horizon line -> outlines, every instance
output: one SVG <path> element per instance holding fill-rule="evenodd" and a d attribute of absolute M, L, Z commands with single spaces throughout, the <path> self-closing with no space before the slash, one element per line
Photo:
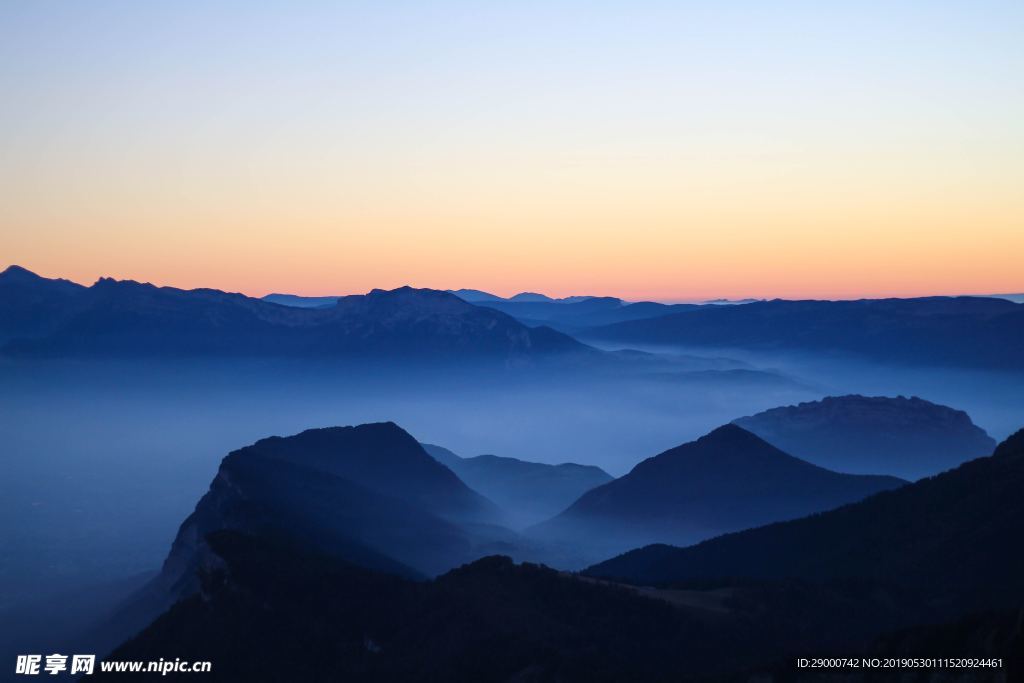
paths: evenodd
<path fill-rule="evenodd" d="M 279 295 L 307 298 L 334 298 L 356 295 L 364 295 L 376 289 L 388 291 L 405 287 L 454 293 L 460 290 L 470 290 L 498 297 L 504 301 L 521 294 L 536 294 L 556 300 L 576 297 L 589 298 L 615 298 L 627 303 L 649 302 L 667 304 L 713 304 L 717 302 L 744 302 L 782 300 L 793 301 L 845 301 L 949 297 L 1003 298 L 1018 303 L 1024 303 L 1010 298 L 1017 297 L 1024 298 L 1024 284 L 1019 292 L 1005 292 L 1001 293 L 981 292 L 936 293 L 903 295 L 898 294 L 839 296 L 732 296 L 690 297 L 682 296 L 639 298 L 630 298 L 609 294 L 585 294 L 551 295 L 534 288 L 523 289 L 511 294 L 500 294 L 498 290 L 491 290 L 468 287 L 451 288 L 413 285 L 409 283 L 392 287 L 372 287 L 366 290 L 343 293 L 320 294 L 300 293 L 302 289 L 289 291 L 278 288 L 268 289 L 262 294 L 251 293 L 242 289 L 228 289 L 212 286 L 185 286 L 174 284 L 158 284 L 152 281 L 106 275 L 99 276 L 90 284 L 67 277 L 43 275 L 38 271 L 16 263 L 10 263 L 1 273 L 14 269 L 21 269 L 38 277 L 50 280 L 64 280 L 85 287 L 90 287 L 105 279 L 121 282 L 135 282 L 161 288 L 171 288 L 186 291 L 201 289 L 215 290 L 261 300 L 268 296 Z"/>

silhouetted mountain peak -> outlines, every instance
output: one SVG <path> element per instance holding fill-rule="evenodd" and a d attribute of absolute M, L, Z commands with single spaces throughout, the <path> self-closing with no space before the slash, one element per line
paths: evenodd
<path fill-rule="evenodd" d="M 269 437 L 230 453 L 223 459 L 209 489 L 180 528 L 158 582 L 173 594 L 195 589 L 194 571 L 208 554 L 204 539 L 211 532 L 226 529 L 254 532 L 283 532 L 355 563 L 393 571 L 398 566 L 435 574 L 472 558 L 476 543 L 490 543 L 511 535 L 493 524 L 501 515 L 495 505 L 465 485 L 451 470 L 431 458 L 415 439 L 392 421 L 354 426 L 312 429 L 287 437 Z"/>
<path fill-rule="evenodd" d="M 588 491 L 562 513 L 530 530 L 544 539 L 590 539 L 597 553 L 661 542 L 689 544 L 718 534 L 781 520 L 791 519 L 856 501 L 883 490 L 899 487 L 906 482 L 893 477 L 850 475 L 830 471 L 794 457 L 740 427 L 731 424 L 721 426 L 698 439 L 660 453 L 639 463 L 625 476 Z"/>
<path fill-rule="evenodd" d="M 768 444 L 758 437 L 750 432 L 734 424 L 727 424 L 716 428 L 707 434 L 697 439 L 695 443 L 708 446 L 717 445 L 739 445 Z"/>
<path fill-rule="evenodd" d="M 510 301 L 521 301 L 544 302 L 550 302 L 555 300 L 550 297 L 541 293 L 531 292 L 522 292 L 517 294 L 516 294 L 508 299 Z"/>
<path fill-rule="evenodd" d="M 735 468 L 758 466 L 790 465 L 804 468 L 821 469 L 787 454 L 756 435 L 734 424 L 725 424 L 691 442 L 686 443 L 639 463 L 631 474 L 659 476 L 664 470 L 689 469 L 699 468 L 703 473 L 709 470 L 726 471 Z M 735 475 L 740 475 L 742 471 L 736 471 Z"/>
<path fill-rule="evenodd" d="M 465 288 L 455 290 L 447 290 L 452 294 L 468 302 L 493 301 L 500 301 L 504 300 L 503 298 L 485 291 Z"/>
<path fill-rule="evenodd" d="M 45 279 L 40 276 L 27 269 L 13 264 L 0 273 L 0 280 L 7 281 L 12 281 L 16 280 L 25 281 L 35 281 Z"/>
<path fill-rule="evenodd" d="M 0 285 L 14 285 L 27 286 L 46 285 L 63 289 L 74 290 L 79 290 L 84 288 L 82 286 L 65 279 L 53 279 L 43 277 L 19 265 L 13 264 L 0 273 Z"/>
<path fill-rule="evenodd" d="M 233 458 L 259 456 L 298 465 L 350 480 L 377 492 L 412 500 L 437 513 L 472 517 L 485 515 L 490 507 L 487 501 L 465 486 L 452 471 L 432 458 L 410 434 L 392 421 L 351 426 L 310 429 L 289 437 L 268 437 L 229 455 L 225 465 Z"/>

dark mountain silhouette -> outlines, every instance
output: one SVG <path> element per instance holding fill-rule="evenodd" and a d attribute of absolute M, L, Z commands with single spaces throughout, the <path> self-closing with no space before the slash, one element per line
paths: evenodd
<path fill-rule="evenodd" d="M 434 574 L 479 556 L 484 545 L 512 540 L 512 534 L 492 525 L 502 516 L 495 505 L 467 487 L 455 474 L 429 456 L 411 436 L 392 422 L 357 426 L 310 430 L 288 438 L 272 437 L 231 453 L 224 459 L 208 491 L 182 525 L 159 578 L 160 586 L 174 594 L 186 593 L 195 568 L 205 553 L 202 540 L 211 530 L 230 529 L 252 532 L 276 529 L 305 540 L 321 550 L 362 565 L 394 572 Z"/>
<path fill-rule="evenodd" d="M 878 586 L 822 587 L 795 584 L 737 589 L 731 592 L 638 590 L 585 579 L 532 564 L 515 565 L 506 557 L 486 557 L 425 583 L 369 570 L 318 554 L 288 538 L 217 532 L 209 536 L 210 558 L 200 569 L 202 592 L 179 603 L 107 658 L 117 660 L 201 659 L 214 662 L 210 679 L 230 681 L 539 681 L 594 682 L 704 680 L 812 648 L 834 648 L 868 638 L 880 624 L 899 619 L 903 602 Z M 779 610 L 778 605 L 792 603 L 799 609 Z"/>
<path fill-rule="evenodd" d="M 0 273 L 0 342 L 14 337 L 46 334 L 56 329 L 76 310 L 87 291 L 85 287 L 66 280 L 43 278 L 19 266 L 13 265 Z"/>
<path fill-rule="evenodd" d="M 801 519 L 727 535 L 685 549 L 657 545 L 635 550 L 587 569 L 589 575 L 616 578 L 644 584 L 658 584 L 727 577 L 747 577 L 755 579 L 856 580 L 882 580 L 922 596 L 937 611 L 954 617 L 966 612 L 1024 605 L 1024 546 L 1018 541 L 1024 533 L 1024 429 L 1000 444 L 992 456 L 973 460 L 945 473 L 831 511 Z"/>
<path fill-rule="evenodd" d="M 523 527 L 547 519 L 563 510 L 588 490 L 613 480 L 611 476 L 598 467 L 568 463 L 553 465 L 525 461 L 514 458 L 490 455 L 462 458 L 444 447 L 428 444 L 422 444 L 427 453 L 456 473 L 462 481 L 500 506 L 516 527 Z"/>
<path fill-rule="evenodd" d="M 0 331 L 2 337 L 16 337 L 3 347 L 8 354 L 37 356 L 275 356 L 437 359 L 443 357 L 521 362 L 561 353 L 592 353 L 589 348 L 549 328 L 529 328 L 499 312 L 469 304 L 449 293 L 405 287 L 390 291 L 374 290 L 368 294 L 340 297 L 334 306 L 315 308 L 286 307 L 241 295 L 206 289 L 185 290 L 103 278 L 90 288 L 73 289 L 74 296 L 46 299 L 55 303 L 24 320 L 13 314 L 0 318 L 0 323 L 14 322 Z M 50 292 L 54 281 L 39 280 L 30 289 Z"/>
<path fill-rule="evenodd" d="M 918 365 L 944 365 L 1000 369 L 1024 370 L 1024 354 L 1020 354 L 1019 339 L 1024 338 L 1024 306 L 1003 299 L 974 297 L 931 297 L 927 298 L 842 301 L 795 301 L 777 300 L 727 306 L 700 306 L 663 316 L 596 327 L 586 332 L 585 338 L 612 340 L 621 342 L 682 345 L 696 347 L 729 347 L 760 350 L 811 351 L 854 355 L 878 361 Z"/>
<path fill-rule="evenodd" d="M 724 533 L 780 520 L 791 519 L 856 501 L 879 491 L 895 488 L 906 482 L 892 477 L 838 474 L 793 457 L 735 425 L 725 425 L 693 442 L 676 447 L 637 464 L 629 474 L 588 492 L 561 514 L 527 531 L 538 538 L 567 541 L 588 546 L 595 552 L 614 551 L 654 542 L 686 544 Z"/>
<path fill-rule="evenodd" d="M 871 397 L 847 395 L 775 408 L 733 422 L 787 452 L 817 465 L 838 471 L 863 474 L 871 473 L 888 474 L 911 480 L 934 474 L 991 452 L 996 443 L 984 430 L 974 425 L 967 413 L 915 397 Z"/>

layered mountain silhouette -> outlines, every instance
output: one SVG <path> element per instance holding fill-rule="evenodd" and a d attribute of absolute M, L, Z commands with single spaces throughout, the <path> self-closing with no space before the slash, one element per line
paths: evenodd
<path fill-rule="evenodd" d="M 256 533 L 275 531 L 306 541 L 323 552 L 365 566 L 408 575 L 432 575 L 480 556 L 487 547 L 500 548 L 514 536 L 496 525 L 502 515 L 494 504 L 465 485 L 455 474 L 428 455 L 414 438 L 392 422 L 311 430 L 287 438 L 270 437 L 225 456 L 208 492 L 181 526 L 158 582 L 173 594 L 188 594 L 195 570 L 205 554 L 204 537 L 212 531 L 227 529 Z"/>
<path fill-rule="evenodd" d="M 918 365 L 933 365 L 1024 370 L 1024 354 L 1020 353 L 1018 340 L 1024 337 L 1024 306 L 1004 299 L 977 297 L 932 297 L 926 298 L 843 301 L 798 301 L 776 300 L 728 306 L 699 306 L 657 317 L 594 327 L 584 337 L 622 342 L 763 350 L 809 351 L 853 355 L 878 361 Z"/>
<path fill-rule="evenodd" d="M 427 453 L 456 473 L 463 482 L 500 506 L 515 527 L 524 527 L 549 518 L 565 509 L 585 492 L 613 480 L 610 475 L 598 467 L 571 463 L 551 465 L 492 455 L 463 458 L 445 448 L 430 444 L 422 444 Z"/>
<path fill-rule="evenodd" d="M 1021 522 L 1019 490 L 1024 476 L 1024 430 L 1000 445 L 993 456 L 967 463 L 956 470 L 825 513 L 726 536 L 684 550 L 657 546 L 625 555 L 576 575 L 497 556 L 483 557 L 429 580 L 410 580 L 406 566 L 379 564 L 331 551 L 330 536 L 290 522 L 208 531 L 203 537 L 204 552 L 192 566 L 196 588 L 107 658 L 117 660 L 157 660 L 170 657 L 216 662 L 216 680 L 322 680 L 426 681 L 449 680 L 674 681 L 681 680 L 818 680 L 816 672 L 793 671 L 795 656 L 930 656 L 1003 657 L 1007 667 L 982 680 L 1011 680 L 1020 673 L 1021 618 L 1014 608 L 1024 603 L 1024 553 L 1015 542 Z M 726 426 L 703 438 L 713 442 L 721 437 L 758 439 L 735 426 Z M 881 672 L 870 680 L 906 680 L 906 671 Z M 368 439 L 391 425 L 350 428 Z M 724 544 L 739 552 L 700 554 Z M 293 498 L 276 511 L 281 514 L 300 502 Z M 281 457 L 289 462 L 303 447 Z M 994 604 L 996 611 L 971 612 Z M 793 536 L 786 529 L 811 530 Z"/>
<path fill-rule="evenodd" d="M 969 612 L 1024 606 L 1024 546 L 1016 540 L 1024 536 L 1024 429 L 1000 444 L 992 455 L 974 460 L 949 471 L 823 514 L 726 535 L 684 549 L 658 545 L 637 549 L 587 569 L 588 575 L 624 580 L 645 585 L 740 577 L 758 580 L 882 581 L 916 594 L 939 613 L 951 618 Z"/>
<path fill-rule="evenodd" d="M 795 458 L 738 426 L 725 425 L 692 442 L 673 448 L 636 465 L 627 475 L 589 491 L 563 513 L 528 530 L 531 535 L 548 540 L 559 540 L 589 547 L 592 553 L 613 552 L 654 542 L 687 544 L 724 533 L 827 510 L 906 483 L 894 477 L 839 474 Z"/>
<path fill-rule="evenodd" d="M 992 452 L 996 442 L 982 429 L 974 424 L 965 412 L 914 397 L 871 397 L 847 395 L 771 409 L 751 416 L 738 419 L 733 422 L 783 450 L 809 462 L 838 471 L 863 474 L 872 473 L 888 474 L 908 479 L 915 479 L 949 469 L 963 462 Z"/>
<path fill-rule="evenodd" d="M 590 348 L 548 327 L 532 329 L 499 312 L 475 306 L 445 292 L 405 287 L 390 291 L 374 290 L 368 294 L 340 297 L 333 306 L 313 308 L 292 307 L 211 289 L 185 290 L 103 278 L 89 288 L 31 276 L 26 271 L 11 268 L 0 279 L 2 306 L 0 337 L 9 339 L 2 349 L 9 354 L 36 356 L 258 356 L 432 358 L 484 359 L 511 362 L 535 359 L 554 354 L 591 352 Z"/>

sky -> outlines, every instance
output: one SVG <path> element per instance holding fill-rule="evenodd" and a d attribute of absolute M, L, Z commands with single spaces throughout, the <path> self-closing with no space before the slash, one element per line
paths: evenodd
<path fill-rule="evenodd" d="M 87 282 L 106 275 L 183 287 L 207 286 L 259 295 L 274 291 L 324 296 L 400 286 L 483 289 L 506 295 L 523 290 L 669 300 L 726 297 L 840 298 L 1024 291 L 1024 2 L 579 2 L 139 2 L 0 0 L 0 267 L 13 262 L 45 275 Z"/>

